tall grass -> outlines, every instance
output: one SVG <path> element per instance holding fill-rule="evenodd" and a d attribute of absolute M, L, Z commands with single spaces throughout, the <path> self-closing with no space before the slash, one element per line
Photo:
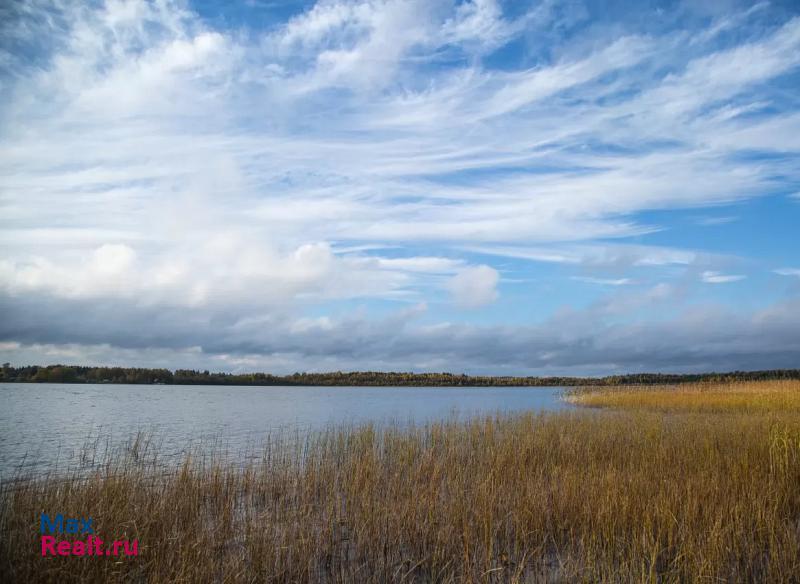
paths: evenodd
<path fill-rule="evenodd" d="M 750 412 L 789 411 L 800 412 L 800 381 L 794 380 L 780 380 L 782 381 L 719 383 L 702 383 L 665 386 L 628 386 L 582 389 L 575 389 L 568 398 L 572 402 L 585 406 L 603 408 L 652 410 L 666 412 L 686 411 L 705 412 Z"/>
<path fill-rule="evenodd" d="M 7 482 L 0 487 L 0 582 L 110 582 L 485 582 L 600 581 L 649 582 L 750 581 L 797 582 L 800 570 L 800 414 L 793 412 L 664 415 L 645 412 L 605 413 L 590 410 L 537 415 L 495 416 L 469 421 L 451 421 L 410 428 L 335 428 L 302 442 L 274 440 L 265 445 L 262 460 L 240 467 L 207 457 L 189 456 L 179 467 L 164 467 L 146 440 L 133 441 L 125 454 L 110 455 L 92 475 L 50 476 Z M 42 512 L 93 518 L 97 534 L 104 539 L 139 539 L 139 556 L 115 558 L 40 557 L 39 517 Z"/>

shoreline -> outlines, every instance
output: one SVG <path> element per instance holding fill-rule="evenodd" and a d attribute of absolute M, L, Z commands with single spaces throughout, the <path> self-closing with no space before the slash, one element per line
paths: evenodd
<path fill-rule="evenodd" d="M 29 366 L 15 367 L 5 364 L 0 371 L 0 383 L 124 384 L 147 385 L 188 385 L 314 387 L 607 387 L 696 383 L 722 383 L 754 381 L 800 380 L 800 369 L 715 372 L 679 374 L 665 373 L 636 373 L 595 377 L 549 376 L 545 377 L 523 376 L 493 376 L 457 374 L 443 372 L 429 373 L 369 371 L 304 373 L 281 375 L 260 372 L 242 373 L 228 373 L 191 370 L 180 370 L 64 365 Z"/>

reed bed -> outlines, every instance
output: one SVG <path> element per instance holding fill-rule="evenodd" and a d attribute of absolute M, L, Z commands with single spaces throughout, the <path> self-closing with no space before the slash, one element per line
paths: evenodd
<path fill-rule="evenodd" d="M 188 455 L 179 466 L 164 467 L 146 439 L 133 440 L 124 453 L 110 454 L 91 474 L 21 478 L 0 485 L 0 582 L 598 582 L 797 582 L 800 572 L 800 414 L 794 411 L 706 413 L 610 412 L 583 410 L 570 412 L 498 416 L 409 427 L 334 428 L 299 442 L 270 440 L 258 461 L 237 467 L 208 456 Z M 40 557 L 39 517 L 42 512 L 92 518 L 98 535 L 106 539 L 139 539 L 138 557 Z"/>
<path fill-rule="evenodd" d="M 653 386 L 624 386 L 600 388 L 581 388 L 573 390 L 567 399 L 574 403 L 589 407 L 621 409 L 634 409 L 667 412 L 752 412 L 787 411 L 800 412 L 800 380 L 781 380 L 779 381 L 721 383 L 697 383 L 677 385 Z"/>

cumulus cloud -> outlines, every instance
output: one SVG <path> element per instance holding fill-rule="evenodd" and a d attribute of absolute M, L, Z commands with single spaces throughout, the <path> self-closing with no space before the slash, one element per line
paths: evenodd
<path fill-rule="evenodd" d="M 440 278 L 459 272 L 471 274 L 469 264 L 462 260 L 430 256 L 390 257 L 354 253 L 336 254 L 327 242 L 307 243 L 285 252 L 233 232 L 215 232 L 200 240 L 187 241 L 144 261 L 146 251 L 138 252 L 128 244 L 105 244 L 57 263 L 45 257 L 36 256 L 28 260 L 0 260 L 0 289 L 11 295 L 40 294 L 57 298 L 114 299 L 125 298 L 150 305 L 211 307 L 225 305 L 245 311 L 257 306 L 288 306 L 292 304 L 346 298 L 387 298 L 412 297 L 427 278 Z M 465 295 L 480 295 L 480 282 L 469 289 L 469 281 L 462 287 Z M 479 277 L 484 271 L 477 267 Z"/>

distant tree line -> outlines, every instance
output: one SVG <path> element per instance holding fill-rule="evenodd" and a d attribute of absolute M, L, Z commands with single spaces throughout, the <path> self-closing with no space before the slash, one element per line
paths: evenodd
<path fill-rule="evenodd" d="M 596 378 L 562 377 L 472 376 L 447 373 L 355 372 L 297 373 L 283 376 L 261 373 L 234 374 L 192 370 L 180 370 L 112 367 L 96 367 L 61 365 L 12 367 L 7 362 L 0 372 L 0 382 L 62 383 L 168 384 L 191 385 L 245 385 L 268 386 L 283 385 L 298 386 L 546 386 L 628 385 L 633 384 L 664 384 L 688 382 L 715 382 L 800 379 L 800 369 L 765 370 L 761 371 L 738 371 L 719 373 L 679 374 L 643 373 L 609 376 Z"/>

